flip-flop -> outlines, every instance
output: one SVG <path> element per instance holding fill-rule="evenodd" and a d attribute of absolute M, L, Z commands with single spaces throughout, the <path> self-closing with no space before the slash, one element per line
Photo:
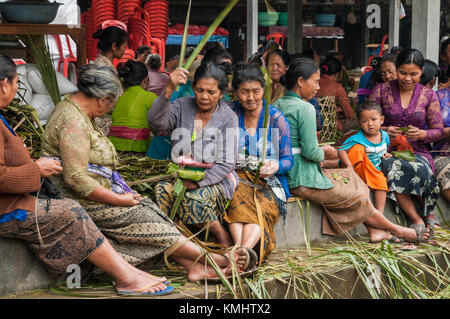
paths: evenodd
<path fill-rule="evenodd" d="M 394 244 L 401 244 L 405 243 L 405 240 L 394 235 L 392 235 L 392 236 L 388 241 L 391 245 Z M 383 241 L 369 241 L 370 244 L 379 244 Z"/>
<path fill-rule="evenodd" d="M 244 265 L 243 270 L 244 272 L 252 270 L 256 265 L 258 262 L 258 257 L 256 253 L 253 249 L 249 248 L 245 248 L 247 252 L 248 256 L 248 259 L 246 265 Z"/>
<path fill-rule="evenodd" d="M 163 285 L 167 286 L 171 284 L 171 282 L 172 281 L 168 280 L 160 283 L 165 284 Z M 148 274 L 148 275 L 147 277 L 151 279 L 158 278 L 160 278 L 154 275 Z"/>
<path fill-rule="evenodd" d="M 250 276 L 254 273 L 258 271 L 258 269 L 259 268 L 255 267 L 252 269 L 247 271 L 241 272 L 239 274 L 241 278 L 245 278 Z M 218 278 L 207 278 L 207 281 L 211 283 L 222 283 L 221 279 L 217 277 Z M 231 275 L 229 275 L 225 277 L 230 281 L 231 281 L 233 276 Z M 202 282 L 204 282 L 204 280 L 199 281 Z"/>
<path fill-rule="evenodd" d="M 410 227 L 414 229 L 416 233 L 417 237 L 413 242 L 415 244 L 426 243 L 430 241 L 434 238 L 434 230 L 430 228 L 429 231 L 429 235 L 428 239 L 426 239 L 422 238 L 424 234 L 427 230 L 428 228 L 423 224 L 411 224 Z"/>
<path fill-rule="evenodd" d="M 149 292 L 143 292 L 147 289 L 156 285 L 161 284 L 159 283 L 154 283 L 136 291 L 134 291 L 118 290 L 116 285 L 114 282 L 114 287 L 116 291 L 117 295 L 122 296 L 160 296 L 172 294 L 174 290 L 174 286 L 167 286 L 164 290 L 156 292 L 151 293 Z"/>
<path fill-rule="evenodd" d="M 425 225 L 428 226 L 428 225 L 431 227 L 429 228 L 434 230 L 436 228 L 433 226 L 438 225 L 440 227 L 442 226 L 440 225 L 438 220 L 435 218 L 425 218 Z"/>
<path fill-rule="evenodd" d="M 400 249 L 404 251 L 413 251 L 417 249 L 417 245 L 416 247 L 413 243 L 408 243 L 406 242 L 401 245 Z"/>

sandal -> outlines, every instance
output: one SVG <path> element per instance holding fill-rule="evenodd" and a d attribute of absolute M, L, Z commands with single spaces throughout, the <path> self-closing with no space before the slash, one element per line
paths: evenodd
<path fill-rule="evenodd" d="M 435 218 L 425 218 L 425 225 L 431 227 L 429 228 L 434 230 L 436 228 L 433 226 L 438 225 L 440 227 L 442 226 L 440 225 L 438 220 Z"/>
<path fill-rule="evenodd" d="M 256 265 L 258 261 L 258 257 L 256 253 L 253 249 L 244 247 L 240 247 L 243 248 L 244 248 L 247 256 L 246 261 L 246 262 L 242 268 L 240 269 L 242 270 L 245 272 L 246 272 L 253 269 Z"/>
<path fill-rule="evenodd" d="M 116 291 L 117 295 L 122 296 L 160 296 L 172 294 L 174 290 L 174 286 L 167 286 L 164 290 L 156 292 L 151 293 L 149 292 L 143 292 L 147 289 L 156 285 L 161 284 L 158 282 L 149 285 L 136 291 L 134 291 L 118 290 L 117 286 L 114 282 L 113 284 Z"/>
<path fill-rule="evenodd" d="M 430 228 L 429 231 L 429 235 L 428 239 L 424 239 L 423 237 L 424 233 L 429 229 L 423 224 L 411 224 L 410 227 L 414 229 L 416 233 L 417 237 L 413 242 L 413 243 L 417 244 L 422 243 L 426 243 L 430 241 L 434 238 L 434 230 Z"/>
<path fill-rule="evenodd" d="M 392 235 L 392 236 L 388 241 L 392 246 L 392 244 L 396 245 L 394 244 L 399 244 L 401 245 L 405 243 L 405 240 L 394 235 Z"/>

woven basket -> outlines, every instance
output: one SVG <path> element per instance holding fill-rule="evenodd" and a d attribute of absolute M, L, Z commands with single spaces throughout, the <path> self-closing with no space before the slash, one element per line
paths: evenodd
<path fill-rule="evenodd" d="M 318 102 L 321 110 L 321 114 L 323 121 L 323 127 L 319 134 L 319 143 L 335 142 L 337 137 L 337 120 L 336 105 L 336 101 L 334 96 L 325 96 L 327 97 L 318 98 Z"/>

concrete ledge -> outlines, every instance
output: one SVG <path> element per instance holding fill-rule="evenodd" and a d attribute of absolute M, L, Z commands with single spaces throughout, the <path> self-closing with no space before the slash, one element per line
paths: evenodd
<path fill-rule="evenodd" d="M 0 296 L 15 294 L 31 290 L 47 288 L 54 280 L 49 276 L 41 262 L 37 259 L 23 242 L 13 239 L 0 238 Z M 305 244 L 303 233 L 303 224 L 297 202 L 293 201 L 288 203 L 287 208 L 288 212 L 284 226 L 281 217 L 274 228 L 277 244 L 277 249 L 287 249 L 299 247 Z M 309 237 L 311 242 L 325 242 L 345 237 L 345 235 L 337 236 L 327 236 L 321 234 L 321 224 L 322 208 L 318 205 L 311 202 L 309 224 Z M 450 206 L 446 201 L 441 198 L 438 202 L 447 221 L 450 220 Z M 398 222 L 394 215 L 392 208 L 388 202 L 385 212 L 386 217 L 397 224 Z M 365 235 L 368 233 L 363 225 L 360 225 L 350 232 L 354 236 L 358 234 Z M 442 222 L 440 214 L 436 211 L 435 215 Z M 306 203 L 302 201 L 305 215 L 306 213 Z"/>

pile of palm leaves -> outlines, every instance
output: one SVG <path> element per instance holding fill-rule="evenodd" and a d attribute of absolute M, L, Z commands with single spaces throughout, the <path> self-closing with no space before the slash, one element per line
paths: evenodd
<path fill-rule="evenodd" d="M 421 244 L 415 251 L 405 251 L 396 246 L 384 241 L 380 244 L 372 244 L 349 237 L 347 242 L 341 243 L 327 243 L 319 247 L 297 249 L 284 252 L 282 257 L 275 258 L 273 262 L 260 268 L 257 279 L 253 280 L 246 279 L 254 298 L 271 298 L 267 288 L 267 279 L 275 279 L 285 284 L 286 288 L 285 298 L 303 298 L 307 299 L 326 298 L 348 298 L 349 293 L 354 298 L 362 297 L 378 299 L 384 298 L 401 299 L 446 299 L 450 297 L 450 279 L 448 275 L 449 257 L 450 230 L 446 229 L 436 230 L 435 244 Z M 351 270 L 357 279 L 350 292 L 346 292 L 346 296 L 341 295 L 344 289 L 336 289 L 337 285 L 341 286 L 343 279 L 341 273 L 346 270 Z M 355 292 L 357 286 L 364 291 L 363 296 Z"/>

